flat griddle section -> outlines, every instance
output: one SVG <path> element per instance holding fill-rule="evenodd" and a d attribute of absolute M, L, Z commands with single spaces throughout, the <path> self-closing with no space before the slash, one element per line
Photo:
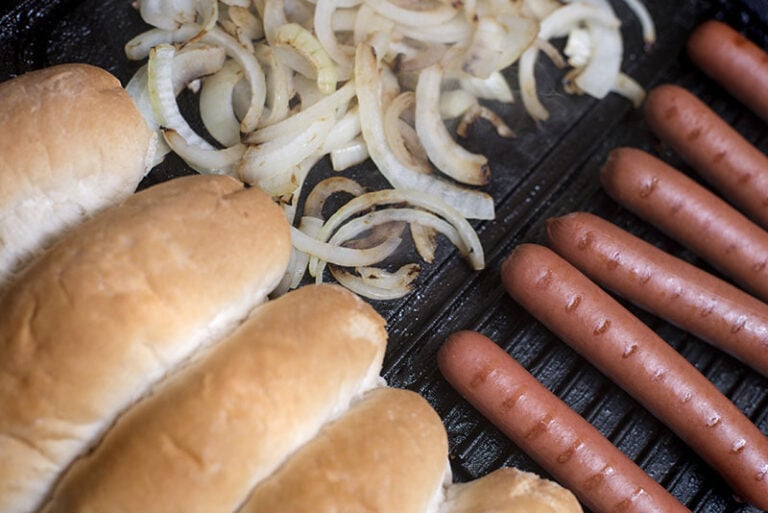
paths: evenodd
<path fill-rule="evenodd" d="M 542 58 L 537 74 L 541 96 L 553 117 L 538 127 L 527 117 L 520 102 L 497 110 L 518 135 L 514 140 L 501 139 L 482 123 L 474 127 L 465 145 L 489 156 L 493 178 L 488 190 L 496 201 L 497 217 L 494 221 L 474 223 L 486 251 L 487 269 L 475 274 L 447 243 L 441 245 L 434 264 L 424 267 L 416 292 L 401 300 L 373 304 L 388 321 L 390 343 L 385 362 L 385 376 L 391 385 L 416 390 L 425 396 L 443 417 L 450 439 L 453 470 L 458 480 L 474 479 L 503 464 L 540 472 L 540 468 L 458 397 L 440 376 L 434 356 L 447 335 L 459 329 L 477 329 L 502 345 L 538 378 L 695 512 L 755 512 L 733 501 L 725 484 L 693 452 L 641 407 L 517 306 L 502 290 L 498 269 L 505 256 L 520 242 L 543 242 L 543 223 L 547 218 L 578 210 L 594 212 L 663 249 L 712 271 L 692 254 L 614 203 L 600 188 L 597 174 L 610 149 L 624 145 L 647 149 L 695 177 L 691 170 L 652 137 L 638 112 L 625 99 L 612 95 L 601 101 L 564 95 L 560 82 L 562 74 Z M 140 65 L 126 60 L 122 50 L 126 40 L 147 28 L 127 0 L 63 0 L 51 2 L 24 0 L 0 9 L 0 80 L 47 65 L 75 61 L 89 62 L 107 68 L 125 83 Z M 767 152 L 766 126 L 692 66 L 683 52 L 686 37 L 698 22 L 713 16 L 726 20 L 768 49 L 768 13 L 763 0 L 671 2 L 656 0 L 646 2 L 656 22 L 659 39 L 650 51 L 643 48 L 639 24 L 621 1 L 613 2 L 625 26 L 625 71 L 647 87 L 671 81 L 691 89 L 758 146 Z M 768 434 L 768 381 L 728 356 L 652 316 L 630 308 L 697 367 L 757 423 L 763 432 Z M 170 158 L 146 179 L 143 186 L 191 172 L 176 158 Z M 346 174 L 382 187 L 382 180 L 362 178 L 377 174 L 369 162 Z M 330 173 L 326 162 L 310 173 L 309 184 Z"/>

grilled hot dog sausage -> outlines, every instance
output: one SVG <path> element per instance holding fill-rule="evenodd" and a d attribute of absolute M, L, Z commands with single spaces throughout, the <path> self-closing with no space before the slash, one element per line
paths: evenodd
<path fill-rule="evenodd" d="M 720 21 L 710 20 L 700 25 L 689 38 L 687 46 L 688 54 L 695 64 L 759 116 L 768 122 L 768 54 L 758 46 L 728 25 Z"/>
<path fill-rule="evenodd" d="M 717 196 L 660 160 L 642 151 L 629 148 L 620 148 L 612 151 L 600 174 L 602 186 L 616 201 L 696 253 L 716 268 L 762 299 L 768 301 L 768 233 L 750 221 Z"/>
<path fill-rule="evenodd" d="M 441 371 L 452 386 L 516 444 L 559 481 L 572 490 L 582 502 L 595 512 L 654 513 L 681 513 L 689 511 L 620 451 L 595 428 L 542 385 L 523 367 L 492 341 L 479 333 L 463 331 L 451 335 L 438 353 L 438 362 Z"/>
<path fill-rule="evenodd" d="M 744 138 L 694 95 L 679 86 L 671 85 L 661 85 L 649 93 L 645 103 L 645 119 L 654 133 L 676 151 L 725 197 L 761 226 L 768 227 L 768 158 Z"/>
<path fill-rule="evenodd" d="M 525 244 L 517 247 L 502 265 L 502 277 L 505 287 L 513 298 L 559 337 L 593 364 L 640 403 L 679 436 L 724 477 L 740 498 L 762 509 L 768 509 L 768 440 L 752 422 L 709 381 L 676 351 L 593 282 L 548 248 L 532 244 Z"/>
<path fill-rule="evenodd" d="M 707 341 L 768 376 L 768 305 L 726 282 L 690 264 L 663 251 L 601 218 L 585 212 L 577 212 L 547 221 L 547 233 L 550 246 L 559 254 L 595 281 L 644 309 Z"/>

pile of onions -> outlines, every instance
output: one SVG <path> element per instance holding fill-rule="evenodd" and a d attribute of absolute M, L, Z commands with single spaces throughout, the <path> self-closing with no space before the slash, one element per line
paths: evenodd
<path fill-rule="evenodd" d="M 474 270 L 484 267 L 483 249 L 468 219 L 494 219 L 493 198 L 477 188 L 489 184 L 492 172 L 485 156 L 466 150 L 446 127 L 445 120 L 458 119 L 458 136 L 479 117 L 492 123 L 500 137 L 514 136 L 508 126 L 484 104 L 490 101 L 510 104 L 515 99 L 503 70 L 517 62 L 521 94 L 526 111 L 536 120 L 547 120 L 548 113 L 537 97 L 534 67 L 540 50 L 560 65 L 572 67 L 566 76 L 566 91 L 600 98 L 615 91 L 640 104 L 645 91 L 620 70 L 623 48 L 618 20 L 607 0 L 582 0 L 564 3 L 554 0 L 188 0 L 135 0 L 135 7 L 152 28 L 129 41 L 124 49 L 130 59 L 147 61 L 125 87 L 150 124 L 163 136 L 157 163 L 172 151 L 198 172 L 230 174 L 273 195 L 292 224 L 294 253 L 280 292 L 296 287 L 309 275 L 321 282 L 327 270 L 338 282 L 367 297 L 377 299 L 399 298 L 410 291 L 421 267 L 414 262 L 388 270 L 387 259 L 397 251 L 407 230 L 421 260 L 432 263 L 439 235 L 456 246 Z M 369 192 L 353 180 L 339 176 L 328 177 L 307 193 L 302 212 L 297 211 L 306 177 L 318 161 L 328 156 L 334 171 L 342 171 L 370 158 L 392 188 Z M 176 98 L 186 87 L 199 94 L 199 114 L 207 134 L 198 134 L 183 117 Z M 625 0 L 640 20 L 647 45 L 655 38 L 652 20 L 639 0 Z M 325 200 L 337 193 L 353 197 L 325 219 Z M 563 56 L 549 41 L 568 37 Z"/>

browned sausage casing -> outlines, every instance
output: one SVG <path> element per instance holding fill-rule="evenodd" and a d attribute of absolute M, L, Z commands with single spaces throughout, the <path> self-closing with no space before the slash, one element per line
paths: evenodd
<path fill-rule="evenodd" d="M 619 148 L 611 152 L 600 176 L 603 189 L 619 203 L 690 249 L 741 286 L 764 300 L 768 302 L 768 232 L 753 223 L 718 197 L 691 179 L 660 160 L 642 151 L 629 148 Z"/>
<path fill-rule="evenodd" d="M 683 513 L 689 511 L 620 451 L 595 428 L 542 385 L 523 367 L 492 341 L 479 333 L 464 331 L 451 335 L 437 354 L 440 370 L 452 386 L 517 445 L 563 485 L 572 490 L 583 503 L 596 513 L 620 512 L 627 513 Z"/>
<path fill-rule="evenodd" d="M 751 41 L 725 23 L 713 19 L 700 25 L 689 38 L 687 48 L 689 56 L 695 64 L 759 116 L 768 122 L 768 54 Z"/>
<path fill-rule="evenodd" d="M 585 212 L 577 212 L 547 221 L 548 244 L 559 254 L 595 281 L 644 309 L 701 338 L 768 376 L 768 305 L 726 282 L 690 264 L 663 251 L 601 218 Z"/>
<path fill-rule="evenodd" d="M 655 134 L 676 151 L 725 197 L 761 226 L 768 227 L 768 158 L 695 96 L 683 88 L 673 85 L 663 85 L 654 89 L 648 94 L 645 104 L 645 119 Z"/>
<path fill-rule="evenodd" d="M 646 408 L 680 437 L 724 477 L 740 498 L 762 509 L 768 509 L 768 440 L 750 420 L 709 381 L 669 345 L 598 286 L 561 257 L 543 246 L 525 244 L 517 247 L 503 264 L 502 277 L 505 287 L 513 298 L 559 337 L 593 364 Z"/>

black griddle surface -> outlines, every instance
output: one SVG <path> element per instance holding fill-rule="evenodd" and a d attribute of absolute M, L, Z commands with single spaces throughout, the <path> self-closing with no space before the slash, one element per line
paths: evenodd
<path fill-rule="evenodd" d="M 560 83 L 562 73 L 542 63 L 537 71 L 541 97 L 552 113 L 551 119 L 537 126 L 525 115 L 521 102 L 497 110 L 518 135 L 513 141 L 497 138 L 486 125 L 474 128 L 465 145 L 488 155 L 493 172 L 492 184 L 486 189 L 495 199 L 497 215 L 494 221 L 474 223 L 486 252 L 487 268 L 473 273 L 448 244 L 441 244 L 434 265 L 425 266 L 416 291 L 401 300 L 372 303 L 388 321 L 389 343 L 383 374 L 391 385 L 417 391 L 427 398 L 444 420 L 449 437 L 455 480 L 468 481 L 505 464 L 547 475 L 539 467 L 461 399 L 440 376 L 434 356 L 447 335 L 461 329 L 477 329 L 504 347 L 542 382 L 588 420 L 683 503 L 696 512 L 750 512 L 759 510 L 735 502 L 723 480 L 661 423 L 528 315 L 504 293 L 498 273 L 503 258 L 520 242 L 544 242 L 543 221 L 576 210 L 587 210 L 607 219 L 667 251 L 708 270 L 715 272 L 688 251 L 614 203 L 600 188 L 597 174 L 609 151 L 616 146 L 632 146 L 648 150 L 697 179 L 695 174 L 650 134 L 639 111 L 614 94 L 599 102 L 587 97 L 564 96 Z M 125 84 L 141 64 L 127 61 L 121 48 L 129 38 L 147 29 L 127 0 L 61 0 L 49 2 L 26 0 L 0 7 L 0 81 L 40 67 L 67 62 L 87 62 L 108 69 Z M 657 27 L 658 41 L 648 52 L 643 48 L 639 24 L 622 2 L 615 0 L 613 4 L 624 23 L 625 55 L 623 69 L 647 88 L 670 81 L 692 90 L 763 151 L 768 151 L 765 124 L 698 71 L 685 56 L 684 45 L 689 32 L 702 20 L 716 18 L 727 21 L 764 48 L 768 48 L 768 4 L 766 0 L 720 1 L 646 1 Z M 763 433 L 768 433 L 768 380 L 733 359 L 668 324 L 632 307 L 629 308 L 688 359 L 757 424 Z M 190 172 L 177 158 L 170 157 L 143 182 L 142 187 Z M 310 175 L 310 183 L 328 174 L 328 163 L 321 163 Z M 353 176 L 372 175 L 370 162 L 348 172 Z"/>

